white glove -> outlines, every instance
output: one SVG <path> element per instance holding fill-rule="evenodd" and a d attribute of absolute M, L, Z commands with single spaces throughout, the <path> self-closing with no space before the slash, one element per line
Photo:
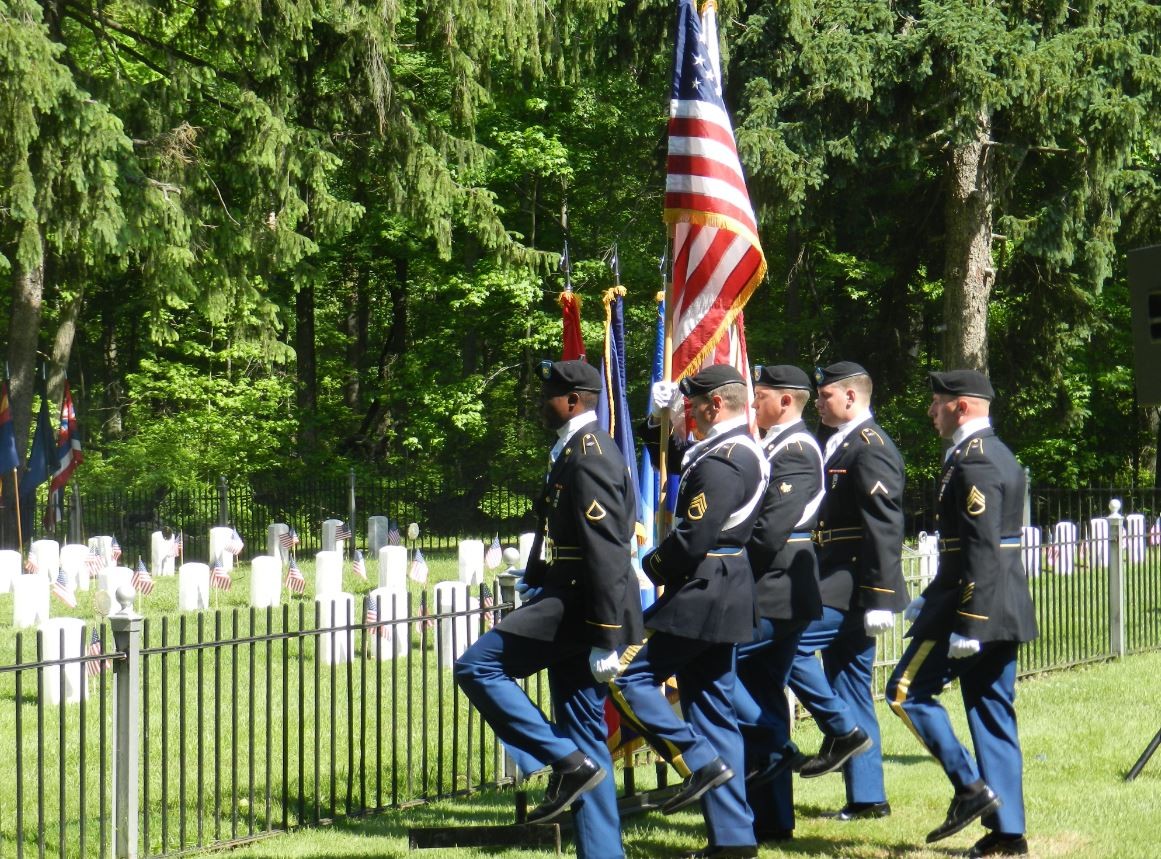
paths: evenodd
<path fill-rule="evenodd" d="M 590 669 L 594 679 L 601 683 L 605 683 L 615 678 L 620 672 L 620 658 L 617 651 L 594 647 L 590 649 L 589 660 Z"/>
<path fill-rule="evenodd" d="M 967 638 L 957 633 L 953 632 L 950 636 L 948 653 L 950 658 L 958 659 L 973 656 L 979 653 L 981 648 L 981 644 L 979 640 Z"/>
<path fill-rule="evenodd" d="M 659 423 L 662 415 L 670 408 L 676 396 L 680 395 L 677 384 L 669 381 L 659 381 L 652 384 L 649 417 L 655 423 Z"/>
<path fill-rule="evenodd" d="M 908 622 L 914 622 L 918 617 L 925 603 L 925 598 L 921 595 L 914 598 L 905 609 L 903 613 L 904 620 Z"/>
<path fill-rule="evenodd" d="M 879 636 L 894 626 L 894 613 L 888 610 L 876 610 L 872 609 L 866 611 L 864 618 L 864 628 L 867 635 L 871 637 Z"/>

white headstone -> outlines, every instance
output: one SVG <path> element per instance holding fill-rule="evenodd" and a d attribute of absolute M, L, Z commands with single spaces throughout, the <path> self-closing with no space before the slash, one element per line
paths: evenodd
<path fill-rule="evenodd" d="M 484 545 L 482 540 L 467 539 L 459 542 L 458 547 L 458 580 L 467 585 L 477 586 L 483 582 L 484 570 Z"/>
<path fill-rule="evenodd" d="M 531 532 L 520 533 L 518 538 L 519 554 L 519 562 L 518 566 L 522 569 L 527 568 L 527 566 L 533 543 L 535 539 L 535 534 Z"/>
<path fill-rule="evenodd" d="M 277 557 L 266 555 L 258 555 L 251 560 L 250 583 L 250 606 L 257 608 L 263 608 L 276 606 L 280 605 L 282 585 L 282 566 L 280 561 Z"/>
<path fill-rule="evenodd" d="M 390 523 L 388 517 L 376 515 L 368 517 L 368 548 L 371 555 L 378 557 L 381 549 L 389 544 L 388 534 Z"/>
<path fill-rule="evenodd" d="M 65 573 L 71 586 L 76 590 L 88 590 L 91 576 L 88 564 L 89 550 L 87 546 L 80 544 L 65 544 L 60 551 L 60 567 Z"/>
<path fill-rule="evenodd" d="M 1049 550 L 1049 556 L 1055 571 L 1059 574 L 1066 575 L 1071 575 L 1074 571 L 1077 547 L 1078 530 L 1076 524 L 1068 521 L 1061 521 L 1056 524 L 1053 530 L 1053 543 Z"/>
<path fill-rule="evenodd" d="M 43 575 L 19 575 L 12 582 L 13 600 L 13 626 L 17 629 L 26 629 L 40 625 L 49 619 L 49 580 Z"/>
<path fill-rule="evenodd" d="M 87 544 L 90 549 L 96 548 L 103 558 L 105 566 L 112 566 L 116 563 L 113 557 L 112 547 L 113 537 L 108 535 L 90 537 Z"/>
<path fill-rule="evenodd" d="M 321 595 L 342 592 L 342 555 L 336 551 L 324 551 L 316 553 L 315 590 L 315 595 Z"/>
<path fill-rule="evenodd" d="M 1094 568 L 1101 567 L 1107 567 L 1109 555 L 1109 527 L 1108 520 L 1104 518 L 1091 518 L 1089 525 L 1089 544 L 1087 548 L 1087 556 L 1090 567 Z"/>
<path fill-rule="evenodd" d="M 5 549 L 0 551 L 0 594 L 11 593 L 14 580 L 22 574 L 22 560 L 20 551 Z"/>
<path fill-rule="evenodd" d="M 479 636 L 479 615 L 462 615 L 457 617 L 440 617 L 438 623 L 437 639 L 441 661 L 444 667 L 450 669 L 455 661 Z M 479 606 L 478 599 L 470 595 L 468 585 L 462 582 L 443 581 L 435 585 L 434 593 L 435 613 L 441 615 L 477 610 Z"/>
<path fill-rule="evenodd" d="M 322 535 L 322 549 L 325 551 L 336 551 L 341 557 L 345 552 L 345 540 L 340 540 L 337 535 L 344 523 L 340 520 L 336 519 L 327 519 L 322 522 L 321 537 Z"/>
<path fill-rule="evenodd" d="M 220 526 L 209 529 L 209 555 L 208 560 L 211 565 L 220 559 L 224 570 L 229 573 L 234 567 L 234 555 L 230 548 L 234 531 L 234 528 Z"/>
<path fill-rule="evenodd" d="M 128 567 L 120 566 L 107 567 L 97 575 L 97 588 L 108 593 L 111 606 L 119 606 L 116 594 L 117 589 L 123 585 L 132 587 L 133 570 Z"/>
<path fill-rule="evenodd" d="M 398 590 L 406 590 L 408 558 L 408 550 L 402 546 L 384 546 L 379 549 L 378 558 L 378 585 L 382 588 L 392 588 Z"/>
<path fill-rule="evenodd" d="M 406 657 L 409 651 L 409 628 L 407 622 L 401 622 L 381 626 L 367 632 L 368 656 L 384 661 L 396 658 Z M 405 621 L 408 615 L 407 591 L 389 587 L 380 587 L 372 590 L 368 596 L 369 600 L 378 598 L 377 614 L 379 622 L 396 620 Z M 378 633 L 378 639 L 374 636 Z"/>
<path fill-rule="evenodd" d="M 1149 529 L 1148 542 L 1149 546 L 1161 546 L 1161 515 Z"/>
<path fill-rule="evenodd" d="M 1125 539 L 1127 559 L 1130 563 L 1143 563 L 1146 556 L 1146 524 L 1144 515 L 1134 513 L 1125 517 Z"/>
<path fill-rule="evenodd" d="M 208 564 L 197 562 L 189 562 L 182 564 L 178 572 L 179 588 L 179 609 L 183 611 L 196 611 L 208 609 L 210 596 L 209 579 L 210 570 Z"/>
<path fill-rule="evenodd" d="M 267 529 L 267 536 L 266 555 L 279 559 L 280 565 L 285 566 L 289 561 L 289 550 L 282 547 L 281 536 L 289 533 L 289 526 L 284 523 L 271 523 Z"/>
<path fill-rule="evenodd" d="M 1026 575 L 1030 577 L 1039 576 L 1041 571 L 1041 533 L 1039 527 L 1025 526 L 1021 530 L 1021 550 L 1023 563 Z"/>
<path fill-rule="evenodd" d="M 921 531 L 918 536 L 917 549 L 919 558 L 918 569 L 921 587 L 926 587 L 935 576 L 938 570 L 938 560 L 939 556 L 938 535 Z"/>
<path fill-rule="evenodd" d="M 319 654 L 321 665 L 337 665 L 351 661 L 353 654 L 353 643 L 354 599 L 352 594 L 340 592 L 317 594 L 316 603 L 318 607 L 319 629 L 335 631 L 319 634 Z"/>
<path fill-rule="evenodd" d="M 174 536 L 171 531 L 170 538 L 165 537 L 163 531 L 154 531 L 151 535 L 150 562 L 149 569 L 153 577 L 167 577 L 175 575 Z"/>
<path fill-rule="evenodd" d="M 80 618 L 59 617 L 49 619 L 42 625 L 44 661 L 48 663 L 81 657 L 86 649 L 85 630 L 86 622 Z M 47 665 L 44 674 L 44 687 L 47 704 L 77 703 L 88 696 L 87 673 L 84 663 L 73 662 L 62 665 Z M 63 666 L 64 696 L 62 701 L 61 677 Z"/>
<path fill-rule="evenodd" d="M 47 576 L 51 579 L 55 579 L 60 568 L 60 544 L 55 540 L 34 540 L 30 546 L 30 554 L 36 558 L 39 573 Z"/>

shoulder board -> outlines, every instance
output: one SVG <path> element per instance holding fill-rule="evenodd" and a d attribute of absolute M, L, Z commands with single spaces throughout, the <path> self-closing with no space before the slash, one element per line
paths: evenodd
<path fill-rule="evenodd" d="M 964 452 L 963 456 L 967 456 L 973 453 L 973 451 L 980 454 L 984 454 L 985 451 L 983 438 L 978 437 L 971 440 L 968 444 Z"/>
<path fill-rule="evenodd" d="M 586 434 L 582 437 L 581 444 L 581 450 L 582 454 L 589 454 L 590 452 L 598 454 L 604 454 L 597 437 L 591 432 Z"/>
<path fill-rule="evenodd" d="M 885 443 L 879 433 L 873 428 L 868 427 L 861 430 L 860 436 L 866 444 L 876 443 L 883 446 Z"/>

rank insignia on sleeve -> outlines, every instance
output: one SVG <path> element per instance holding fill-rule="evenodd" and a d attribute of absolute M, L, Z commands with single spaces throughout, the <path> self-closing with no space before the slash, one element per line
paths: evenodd
<path fill-rule="evenodd" d="M 873 496 L 876 492 L 880 492 L 885 495 L 889 495 L 889 493 L 882 481 L 878 481 L 870 488 L 869 495 Z"/>
<path fill-rule="evenodd" d="M 701 492 L 690 501 L 687 509 L 686 518 L 696 521 L 702 519 L 708 507 L 707 500 L 704 492 Z"/>
<path fill-rule="evenodd" d="M 590 521 L 594 522 L 599 521 L 606 516 L 606 511 L 598 501 L 594 499 L 585 513 L 586 518 Z"/>
<path fill-rule="evenodd" d="M 783 482 L 779 487 L 780 492 L 783 494 L 789 494 L 793 488 L 791 483 Z"/>
<path fill-rule="evenodd" d="M 960 601 L 961 605 L 969 603 L 974 595 L 974 582 L 970 582 L 965 585 Z"/>
<path fill-rule="evenodd" d="M 977 487 L 973 485 L 968 493 L 966 504 L 966 512 L 971 516 L 978 516 L 984 513 L 986 508 L 986 497 Z"/>

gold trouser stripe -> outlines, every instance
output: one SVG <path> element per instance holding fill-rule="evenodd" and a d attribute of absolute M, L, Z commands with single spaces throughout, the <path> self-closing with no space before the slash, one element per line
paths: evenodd
<path fill-rule="evenodd" d="M 657 735 L 642 723 L 614 681 L 609 681 L 608 686 L 611 699 L 623 718 L 651 746 L 676 769 L 683 779 L 689 778 L 692 772 L 677 748 Z M 643 648 L 644 644 L 629 646 L 621 656 L 620 664 L 622 671 L 632 662 Z M 646 642 L 651 632 L 647 631 Z"/>
<path fill-rule="evenodd" d="M 937 642 L 930 640 L 924 640 L 917 649 L 901 675 L 896 688 L 896 695 L 888 702 L 890 707 L 911 731 L 923 746 L 930 751 L 925 741 L 916 728 L 902 706 L 907 697 L 911 681 L 917 673 Z"/>

